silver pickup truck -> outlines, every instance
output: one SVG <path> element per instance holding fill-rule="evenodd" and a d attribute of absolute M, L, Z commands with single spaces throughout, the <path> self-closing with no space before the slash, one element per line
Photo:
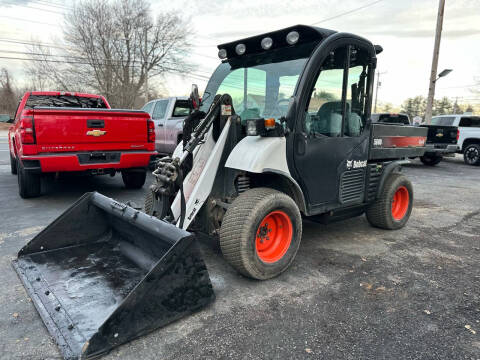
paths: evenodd
<path fill-rule="evenodd" d="M 159 153 L 166 154 L 172 154 L 177 145 L 183 139 L 183 121 L 190 113 L 190 109 L 189 102 L 187 97 L 170 97 L 168 98 L 156 99 L 149 102 L 143 106 L 142 110 L 149 113 L 155 124 L 156 144 L 156 149 Z"/>

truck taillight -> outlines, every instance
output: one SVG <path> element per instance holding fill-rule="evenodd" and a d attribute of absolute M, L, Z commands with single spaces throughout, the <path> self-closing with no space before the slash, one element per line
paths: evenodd
<path fill-rule="evenodd" d="M 25 116 L 21 118 L 20 123 L 20 128 L 21 140 L 22 144 L 34 144 L 35 142 L 35 137 L 34 128 L 33 117 L 29 116 Z"/>
<path fill-rule="evenodd" d="M 460 132 L 458 128 L 457 130 L 457 132 L 456 139 L 458 143 L 458 141 L 460 136 Z"/>
<path fill-rule="evenodd" d="M 155 142 L 155 125 L 153 121 L 152 120 L 148 120 L 147 122 L 147 126 L 148 142 Z"/>

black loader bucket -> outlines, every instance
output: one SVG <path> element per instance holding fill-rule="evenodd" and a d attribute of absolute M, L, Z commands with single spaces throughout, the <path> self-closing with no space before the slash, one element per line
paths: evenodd
<path fill-rule="evenodd" d="M 86 359 L 96 357 L 119 345 L 187 315 L 205 306 L 215 298 L 207 270 L 193 235 L 170 224 L 152 217 L 97 193 L 87 193 L 21 249 L 13 265 L 49 331 L 56 341 L 65 359 Z"/>

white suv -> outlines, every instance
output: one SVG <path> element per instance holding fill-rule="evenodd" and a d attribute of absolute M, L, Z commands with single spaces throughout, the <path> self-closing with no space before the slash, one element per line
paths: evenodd
<path fill-rule="evenodd" d="M 431 123 L 433 125 L 453 126 L 457 126 L 459 131 L 458 140 L 457 144 L 459 153 L 463 153 L 465 163 L 469 165 L 480 165 L 480 116 L 466 115 L 455 115 L 442 115 L 433 117 Z"/>

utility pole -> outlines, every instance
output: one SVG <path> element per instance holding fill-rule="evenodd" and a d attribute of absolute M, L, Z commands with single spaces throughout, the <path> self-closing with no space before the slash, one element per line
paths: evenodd
<path fill-rule="evenodd" d="M 439 5 L 437 18 L 435 38 L 433 55 L 429 88 L 425 117 L 425 123 L 430 125 L 432 116 L 432 110 L 435 92 L 435 85 L 437 78 L 437 71 L 439 55 L 439 51 L 440 45 L 443 22 L 445 4 L 445 0 L 439 0 Z"/>
<path fill-rule="evenodd" d="M 147 46 L 147 33 L 148 29 L 146 28 L 145 27 L 144 42 L 145 50 L 144 48 L 145 54 L 145 60 L 146 64 L 145 73 L 145 102 L 146 104 L 149 100 L 149 93 L 148 74 L 148 65 Z"/>
<path fill-rule="evenodd" d="M 374 112 L 375 114 L 377 111 L 377 106 L 378 92 L 380 85 L 381 87 L 380 76 L 386 73 L 388 72 L 384 72 L 380 73 L 378 69 L 377 71 L 377 79 L 375 95 Z"/>

